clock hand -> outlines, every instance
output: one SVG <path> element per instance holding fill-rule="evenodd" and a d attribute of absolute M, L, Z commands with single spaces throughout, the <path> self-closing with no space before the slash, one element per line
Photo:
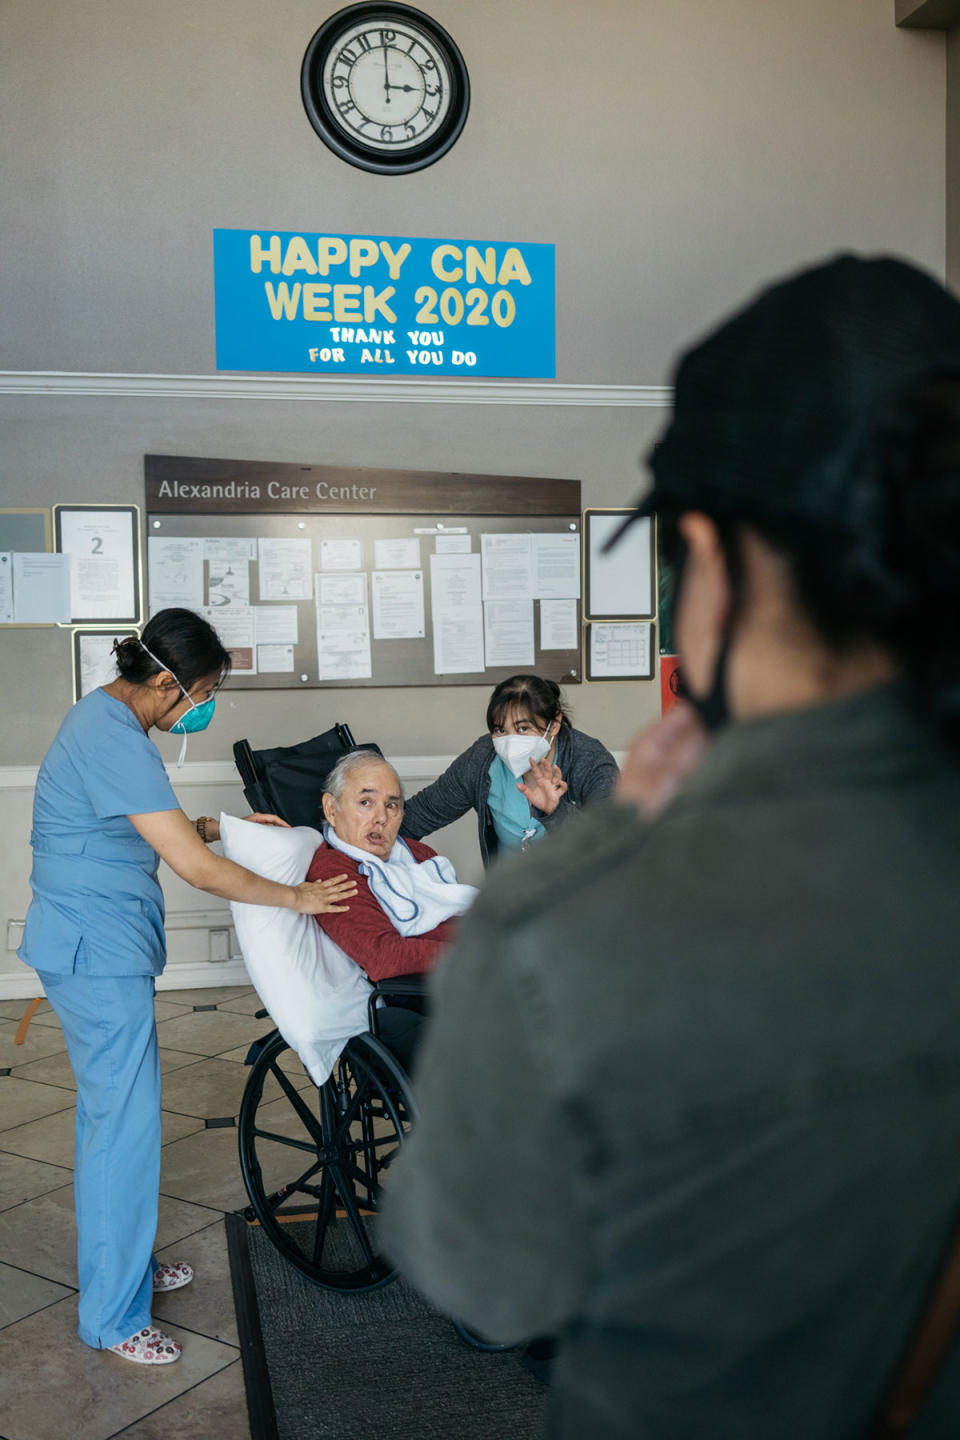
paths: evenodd
<path fill-rule="evenodd" d="M 384 44 L 384 84 L 386 103 L 390 103 L 390 96 L 389 92 L 391 88 L 388 71 L 388 47 Z"/>

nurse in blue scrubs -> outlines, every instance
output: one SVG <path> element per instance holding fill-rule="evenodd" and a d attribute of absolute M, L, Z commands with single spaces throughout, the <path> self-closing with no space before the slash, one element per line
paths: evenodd
<path fill-rule="evenodd" d="M 158 1267 L 151 1254 L 157 1223 L 161 1136 L 160 1072 L 153 1002 L 155 978 L 165 966 L 164 905 L 157 877 L 159 857 L 191 885 L 222 898 L 316 914 L 343 910 L 356 887 L 344 878 L 289 887 L 264 879 L 206 849 L 220 835 L 218 822 L 205 816 L 193 824 L 180 809 L 159 752 L 148 734 L 153 729 L 185 735 L 206 728 L 214 709 L 214 697 L 229 671 L 230 658 L 212 627 L 192 610 L 167 609 L 152 617 L 142 634 L 115 645 L 119 678 L 81 699 L 68 713 L 40 768 L 34 801 L 32 890 L 20 957 L 37 971 L 63 1030 L 78 1087 L 75 1176 L 79 1282 L 79 1336 L 91 1347 L 111 1350 L 136 1364 L 167 1364 L 179 1358 L 181 1346 L 152 1326 L 151 1301 L 155 1290 L 178 1288 L 193 1277 L 188 1264 Z M 283 824 L 277 817 L 254 815 L 253 822 Z"/>

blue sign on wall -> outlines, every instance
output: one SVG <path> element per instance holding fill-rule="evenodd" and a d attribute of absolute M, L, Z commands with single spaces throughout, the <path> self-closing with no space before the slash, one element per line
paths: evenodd
<path fill-rule="evenodd" d="M 214 229 L 217 369 L 224 370 L 387 375 L 519 377 L 553 378 L 555 374 L 555 278 L 553 245 L 222 229 Z"/>

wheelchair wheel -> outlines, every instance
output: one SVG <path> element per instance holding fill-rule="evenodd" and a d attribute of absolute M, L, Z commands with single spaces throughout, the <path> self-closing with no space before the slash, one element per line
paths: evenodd
<path fill-rule="evenodd" d="M 417 1115 L 403 1070 L 380 1042 L 368 1033 L 348 1041 L 329 1080 L 321 1087 L 296 1088 L 280 1063 L 290 1050 L 280 1034 L 269 1037 L 254 1062 L 242 1100 L 238 1126 L 241 1169 L 251 1204 L 247 1215 L 258 1220 L 275 1246 L 310 1280 L 328 1289 L 351 1291 L 372 1290 L 392 1279 L 396 1272 L 377 1249 L 377 1216 L 386 1175 Z M 265 1096 L 265 1084 L 272 1079 L 280 1089 L 279 1099 L 273 1084 Z"/>

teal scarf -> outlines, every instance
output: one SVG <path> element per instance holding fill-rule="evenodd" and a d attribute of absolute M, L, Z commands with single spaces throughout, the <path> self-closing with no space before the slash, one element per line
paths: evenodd
<path fill-rule="evenodd" d="M 541 838 L 544 826 L 532 816 L 528 800 L 517 788 L 517 782 L 509 767 L 496 755 L 489 768 L 490 790 L 487 799 L 499 845 L 507 849 L 520 849 L 525 839 L 531 841 Z"/>

